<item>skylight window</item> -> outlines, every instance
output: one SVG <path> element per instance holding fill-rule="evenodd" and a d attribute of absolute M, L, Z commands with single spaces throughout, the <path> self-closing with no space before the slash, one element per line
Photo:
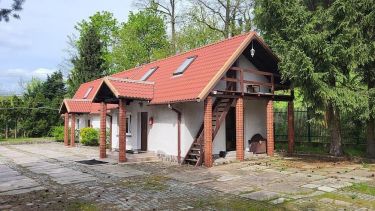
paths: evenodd
<path fill-rule="evenodd" d="M 190 56 L 192 57 L 188 57 L 176 70 L 173 74 L 174 75 L 179 75 L 183 74 L 186 70 L 196 58 L 198 56 Z"/>
<path fill-rule="evenodd" d="M 85 99 L 86 99 L 92 90 L 93 88 L 91 85 L 87 90 L 84 96 L 82 97 Z"/>
<path fill-rule="evenodd" d="M 140 80 L 142 81 L 146 81 L 158 68 L 159 67 L 153 67 L 151 68 L 144 74 Z"/>

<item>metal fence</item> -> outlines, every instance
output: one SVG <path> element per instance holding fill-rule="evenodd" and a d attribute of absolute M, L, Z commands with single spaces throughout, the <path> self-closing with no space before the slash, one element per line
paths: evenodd
<path fill-rule="evenodd" d="M 315 123 L 311 121 L 307 121 L 311 118 L 308 111 L 294 111 L 295 143 L 330 143 L 328 127 L 323 124 Z M 341 124 L 342 138 L 343 144 L 348 145 L 354 144 L 361 145 L 366 143 L 366 138 L 365 125 L 360 123 L 351 121 L 349 118 L 341 118 Z M 275 142 L 287 142 L 287 111 L 275 111 L 274 114 Z"/>

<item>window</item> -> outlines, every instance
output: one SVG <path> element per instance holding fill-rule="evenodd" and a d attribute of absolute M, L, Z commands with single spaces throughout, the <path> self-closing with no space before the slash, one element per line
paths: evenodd
<path fill-rule="evenodd" d="M 180 75 L 184 73 L 185 71 L 191 64 L 196 58 L 198 56 L 190 56 L 192 57 L 188 57 L 177 69 L 173 74 L 174 75 Z"/>
<path fill-rule="evenodd" d="M 87 121 L 87 127 L 91 127 L 91 122 L 89 118 Z"/>
<path fill-rule="evenodd" d="M 140 80 L 142 81 L 146 81 L 158 68 L 159 67 L 153 67 L 151 68 L 144 74 Z"/>
<path fill-rule="evenodd" d="M 131 135 L 131 115 L 130 114 L 126 116 L 126 135 Z"/>
<path fill-rule="evenodd" d="M 86 99 L 92 90 L 93 88 L 94 87 L 90 86 L 83 97 L 83 99 Z"/>

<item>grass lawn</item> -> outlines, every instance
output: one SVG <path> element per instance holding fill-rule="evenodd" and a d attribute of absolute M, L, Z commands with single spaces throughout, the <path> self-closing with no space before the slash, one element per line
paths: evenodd
<path fill-rule="evenodd" d="M 52 141 L 54 140 L 53 137 L 42 137 L 38 138 L 21 138 L 13 139 L 15 138 L 4 139 L 0 139 L 0 145 L 3 144 L 14 144 L 31 143 L 38 143 Z"/>

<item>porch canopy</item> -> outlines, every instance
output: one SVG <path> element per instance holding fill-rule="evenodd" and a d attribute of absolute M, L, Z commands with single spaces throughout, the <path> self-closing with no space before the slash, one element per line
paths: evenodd
<path fill-rule="evenodd" d="M 113 104 L 118 104 L 119 110 L 118 118 L 119 120 L 119 162 L 125 162 L 126 160 L 126 104 L 133 100 L 147 101 L 151 101 L 154 95 L 154 83 L 152 82 L 119 78 L 111 77 L 104 77 L 99 87 L 94 95 L 93 99 L 93 103 L 100 103 L 100 158 L 106 158 L 106 112 L 108 103 Z"/>
<path fill-rule="evenodd" d="M 71 134 L 70 141 L 70 146 L 74 146 L 75 144 L 75 127 L 76 115 L 85 114 L 99 114 L 100 108 L 100 104 L 98 103 L 92 103 L 92 100 L 88 99 L 64 99 L 63 102 L 60 107 L 59 112 L 59 113 L 64 115 L 64 144 L 65 146 L 69 146 L 69 118 L 70 120 Z M 107 106 L 107 110 L 117 109 L 118 105 L 116 104 L 110 104 Z"/>

